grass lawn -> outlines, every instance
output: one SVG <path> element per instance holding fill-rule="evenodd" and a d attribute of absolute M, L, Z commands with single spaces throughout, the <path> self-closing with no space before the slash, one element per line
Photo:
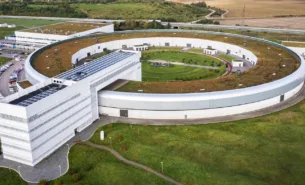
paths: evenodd
<path fill-rule="evenodd" d="M 161 52 L 143 52 L 142 59 L 145 60 L 162 60 L 176 62 L 181 62 L 190 64 L 194 64 L 206 66 L 221 66 L 222 64 L 223 63 L 219 60 L 209 56 L 197 54 L 189 53 L 185 52 L 173 51 L 163 51 Z"/>
<path fill-rule="evenodd" d="M 13 59 L 5 57 L 0 56 L 0 66 L 6 63 L 11 60 Z"/>
<path fill-rule="evenodd" d="M 168 67 L 156 67 L 151 65 L 147 62 L 142 62 L 142 81 L 162 81 L 181 80 L 185 80 L 204 79 L 208 79 L 215 78 L 222 75 L 224 72 L 225 74 L 225 69 L 219 70 L 215 70 L 200 68 L 185 66 L 176 65 L 172 65 Z"/>
<path fill-rule="evenodd" d="M 114 157 L 111 153 L 84 145 L 77 145 L 73 146 L 69 154 L 69 162 L 70 168 L 68 172 L 63 176 L 56 180 L 49 183 L 49 185 L 57 184 L 55 181 L 60 181 L 62 184 L 77 185 L 81 184 L 86 185 L 96 185 L 100 184 L 107 185 L 121 185 L 150 184 L 157 184 L 161 185 L 166 184 L 170 184 L 163 180 L 153 174 L 143 171 L 143 170 L 123 163 Z M 76 177 L 76 176 L 79 176 L 78 181 Z"/>
<path fill-rule="evenodd" d="M 148 166 L 156 170 L 161 171 L 160 162 L 164 162 L 164 173 L 167 175 L 184 184 L 235 185 L 304 185 L 305 165 L 305 101 L 302 102 L 285 110 L 265 116 L 244 120 L 224 123 L 192 126 L 156 126 L 119 124 L 110 124 L 99 129 L 91 139 L 92 142 L 109 146 L 109 137 L 111 137 L 113 148 L 119 152 L 128 159 L 133 160 Z M 104 130 L 106 135 L 105 141 L 100 141 L 99 136 L 99 130 Z M 121 149 L 127 147 L 127 152 Z"/>
<path fill-rule="evenodd" d="M 230 62 L 233 62 L 231 61 L 235 59 L 235 58 L 229 55 L 225 54 L 220 54 L 219 57 L 226 60 Z"/>
<path fill-rule="evenodd" d="M 3 185 L 26 185 L 27 183 L 21 179 L 21 178 L 18 173 L 13 170 L 5 169 L 7 168 L 0 168 L 0 184 Z"/>
<path fill-rule="evenodd" d="M 189 52 L 202 53 L 203 53 L 203 49 L 197 48 L 191 48 L 187 51 Z"/>
<path fill-rule="evenodd" d="M 71 6 L 87 14 L 91 18 L 117 19 L 161 19 L 166 20 L 164 19 L 169 19 L 179 21 L 191 21 L 200 19 L 211 11 L 205 8 L 201 8 L 193 6 L 178 4 L 160 2 L 132 3 L 123 3 L 117 2 L 119 3 L 99 4 L 74 4 Z"/>
<path fill-rule="evenodd" d="M 180 47 L 160 47 L 152 46 L 154 47 L 149 47 L 148 51 L 180 51 L 184 48 Z"/>
<path fill-rule="evenodd" d="M 35 27 L 40 26 L 51 24 L 55 24 L 56 23 L 61 22 L 63 21 L 48 20 L 32 19 L 22 19 L 6 18 L 0 18 L 0 23 L 15 24 L 16 26 L 20 26 L 26 28 L 27 28 L 35 26 Z"/>

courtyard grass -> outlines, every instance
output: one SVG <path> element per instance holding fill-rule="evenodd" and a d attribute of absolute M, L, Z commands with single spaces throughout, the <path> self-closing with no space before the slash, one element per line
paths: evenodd
<path fill-rule="evenodd" d="M 21 179 L 21 178 L 18 173 L 13 170 L 5 169 L 7 168 L 0 168 L 0 184 L 3 185 L 26 185 L 27 183 Z"/>
<path fill-rule="evenodd" d="M 181 80 L 188 81 L 186 80 L 205 79 L 211 79 L 220 76 L 225 73 L 225 68 L 220 69 L 222 70 L 217 70 L 201 68 L 178 65 L 162 66 L 155 67 L 157 66 L 153 66 L 148 62 L 142 62 L 142 81 L 164 81 Z"/>
<path fill-rule="evenodd" d="M 8 58 L 6 57 L 0 56 L 0 66 L 3 65 L 9 61 L 13 59 L 10 58 Z"/>
<path fill-rule="evenodd" d="M 222 64 L 223 66 L 222 61 L 219 60 L 215 58 L 205 55 L 196 54 L 184 52 L 174 51 L 160 51 L 162 52 L 157 51 L 155 52 L 143 52 L 142 59 L 145 60 L 162 60 L 174 62 L 180 62 L 189 64 L 193 64 L 207 66 L 216 66 L 220 67 Z"/>
<path fill-rule="evenodd" d="M 217 56 L 219 56 L 219 57 L 226 60 L 230 62 L 232 62 L 235 58 L 229 55 L 225 54 L 221 54 Z"/>
<path fill-rule="evenodd" d="M 305 165 L 305 101 L 302 102 L 285 110 L 265 116 L 250 119 L 216 124 L 183 126 L 160 126 L 134 125 L 115 123 L 99 128 L 90 141 L 95 143 L 110 146 L 110 136 L 112 139 L 112 147 L 128 159 L 141 163 L 161 172 L 161 162 L 163 162 L 165 174 L 184 184 L 235 185 L 293 185 L 304 185 Z M 105 131 L 106 141 L 100 141 L 99 134 L 101 130 Z"/>
<path fill-rule="evenodd" d="M 81 184 L 88 185 L 95 185 L 99 184 L 108 185 L 119 185 L 150 184 L 163 185 L 170 184 L 162 179 L 150 173 L 143 170 L 123 163 L 117 159 L 109 152 L 97 149 L 81 144 L 77 144 L 71 148 L 69 155 L 69 163 L 70 169 L 65 175 L 54 181 L 49 182 L 48 185 L 62 184 L 77 185 Z"/>

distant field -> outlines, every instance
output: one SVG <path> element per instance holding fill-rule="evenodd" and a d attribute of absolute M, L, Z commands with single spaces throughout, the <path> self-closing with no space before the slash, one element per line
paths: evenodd
<path fill-rule="evenodd" d="M 187 5 L 179 4 L 150 3 L 114 3 L 112 4 L 73 4 L 73 8 L 74 7 L 87 14 L 92 18 L 117 19 L 159 19 L 166 20 L 187 21 L 191 21 L 200 19 L 204 16 L 207 15 L 210 11 L 206 9 Z"/>
<path fill-rule="evenodd" d="M 0 23 L 16 24 L 17 26 L 26 27 L 24 28 L 31 27 L 36 26 L 34 27 L 41 26 L 51 24 L 56 24 L 54 23 L 63 22 L 61 21 L 47 20 L 31 19 L 18 19 L 4 18 L 0 18 Z"/>
<path fill-rule="evenodd" d="M 305 42 L 282 42 L 283 45 L 293 47 L 305 47 Z"/>
<path fill-rule="evenodd" d="M 225 17 L 242 17 L 243 9 L 246 4 L 246 12 L 245 16 L 248 17 L 255 17 L 253 18 L 264 17 L 284 16 L 293 15 L 305 15 L 305 5 L 304 1 L 300 0 L 206 0 L 207 5 L 227 10 L 230 12 Z M 189 4 L 191 3 L 201 1 L 199 0 L 172 0 L 170 1 Z"/>
<path fill-rule="evenodd" d="M 254 18 L 263 17 L 285 16 L 294 15 L 305 15 L 305 5 L 304 1 L 292 0 L 267 0 L 263 1 L 251 0 L 209 0 L 205 2 L 209 5 L 217 7 L 223 9 L 227 10 L 230 12 L 225 16 L 228 17 L 242 17 L 242 14 L 244 6 L 246 6 L 246 10 L 245 17 L 256 17 Z"/>

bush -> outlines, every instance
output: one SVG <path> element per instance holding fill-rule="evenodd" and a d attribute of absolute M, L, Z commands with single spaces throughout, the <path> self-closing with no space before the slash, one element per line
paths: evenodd
<path fill-rule="evenodd" d="M 45 180 L 40 180 L 38 184 L 39 185 L 47 185 L 47 181 Z"/>
<path fill-rule="evenodd" d="M 72 177 L 72 181 L 74 182 L 78 182 L 80 179 L 80 175 L 78 173 L 74 173 L 71 177 Z"/>
<path fill-rule="evenodd" d="M 62 181 L 60 179 L 56 179 L 54 182 L 54 185 L 62 185 Z"/>

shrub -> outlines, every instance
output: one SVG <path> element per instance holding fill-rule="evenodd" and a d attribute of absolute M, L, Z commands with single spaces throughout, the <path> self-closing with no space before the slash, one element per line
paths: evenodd
<path fill-rule="evenodd" d="M 38 184 L 39 185 L 47 185 L 47 181 L 45 180 L 40 180 Z"/>
<path fill-rule="evenodd" d="M 120 134 L 117 138 L 119 142 L 121 142 L 123 138 Z"/>
<path fill-rule="evenodd" d="M 72 174 L 71 178 L 72 176 L 72 181 L 74 182 L 78 182 L 80 179 L 80 175 L 77 173 L 76 173 Z"/>
<path fill-rule="evenodd" d="M 54 185 L 62 185 L 62 181 L 60 179 L 56 179 L 54 182 Z"/>

